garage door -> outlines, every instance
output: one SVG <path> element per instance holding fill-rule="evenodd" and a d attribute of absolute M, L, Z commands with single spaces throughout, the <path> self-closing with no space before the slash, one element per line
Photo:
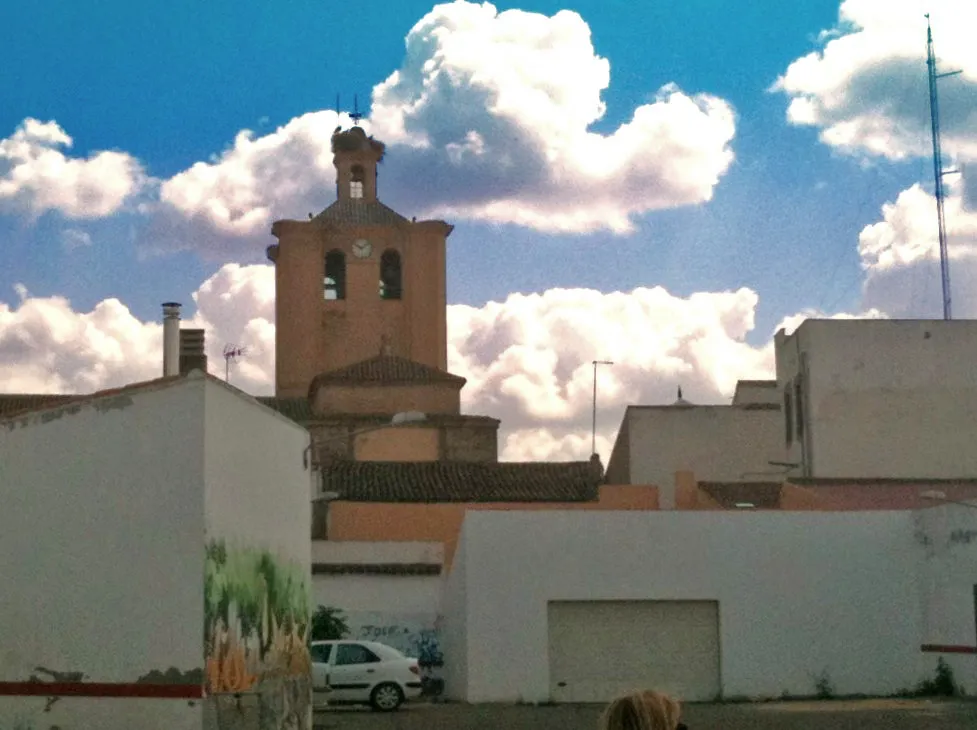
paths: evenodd
<path fill-rule="evenodd" d="M 658 689 L 686 701 L 713 700 L 720 692 L 718 602 L 612 601 L 586 602 L 550 602 L 548 606 L 548 632 L 551 699 L 556 702 L 606 702 L 619 694 L 637 689 Z"/>

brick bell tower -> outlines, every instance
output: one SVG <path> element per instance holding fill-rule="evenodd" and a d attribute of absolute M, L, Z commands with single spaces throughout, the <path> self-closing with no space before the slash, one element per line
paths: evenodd
<path fill-rule="evenodd" d="M 336 170 L 336 202 L 309 220 L 278 220 L 271 231 L 279 242 L 268 247 L 267 256 L 275 265 L 276 297 L 276 397 L 307 396 L 314 377 L 385 353 L 442 370 L 447 368 L 446 315 L 446 240 L 454 227 L 440 220 L 410 221 L 377 199 L 378 168 L 386 147 L 356 126 L 344 131 L 337 127 L 332 137 L 333 162 Z"/>

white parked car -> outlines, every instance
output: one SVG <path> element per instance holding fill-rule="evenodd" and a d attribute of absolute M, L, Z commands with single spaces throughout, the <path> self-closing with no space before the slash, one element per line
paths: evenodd
<path fill-rule="evenodd" d="M 378 711 L 392 711 L 398 709 L 403 702 L 418 698 L 421 693 L 421 677 L 417 659 L 408 657 L 397 650 L 384 644 L 370 641 L 338 640 L 310 642 L 310 651 L 312 659 L 313 683 L 317 698 L 323 698 L 331 704 L 368 704 Z"/>

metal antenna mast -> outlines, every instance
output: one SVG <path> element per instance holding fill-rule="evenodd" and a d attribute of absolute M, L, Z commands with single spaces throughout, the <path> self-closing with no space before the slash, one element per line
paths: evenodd
<path fill-rule="evenodd" d="M 937 206 L 939 246 L 943 302 L 943 320 L 952 320 L 949 262 L 945 224 L 943 176 L 955 171 L 943 170 L 942 161 L 938 104 L 937 79 L 959 74 L 960 70 L 941 74 L 937 73 L 935 55 L 929 14 L 926 14 L 927 24 L 927 58 L 932 135 L 935 186 L 935 195 Z"/>
<path fill-rule="evenodd" d="M 229 368 L 231 361 L 246 354 L 246 348 L 242 347 L 238 347 L 232 344 L 227 344 L 223 350 L 223 356 L 225 360 L 225 381 L 229 383 Z"/>

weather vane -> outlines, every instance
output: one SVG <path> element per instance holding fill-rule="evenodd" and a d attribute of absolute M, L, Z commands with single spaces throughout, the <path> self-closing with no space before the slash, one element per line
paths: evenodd
<path fill-rule="evenodd" d="M 354 126 L 358 126 L 359 120 L 362 118 L 363 114 L 358 111 L 358 97 L 354 93 L 354 111 L 348 115 L 353 120 Z"/>
<path fill-rule="evenodd" d="M 353 121 L 354 126 L 358 126 L 360 120 L 365 115 L 358 110 L 358 95 L 354 95 L 354 108 L 352 112 L 348 113 L 349 118 Z M 335 110 L 338 118 L 341 113 L 340 96 L 337 92 Z"/>

